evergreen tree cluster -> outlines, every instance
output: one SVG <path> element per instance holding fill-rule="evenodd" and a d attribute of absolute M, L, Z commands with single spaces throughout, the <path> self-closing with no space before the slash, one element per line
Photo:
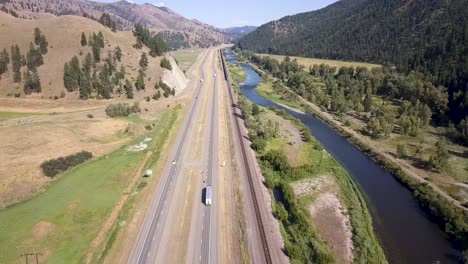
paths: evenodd
<path fill-rule="evenodd" d="M 41 92 L 41 85 L 39 76 L 37 70 L 38 67 L 44 64 L 43 55 L 47 54 L 48 50 L 48 43 L 46 38 L 39 28 L 34 28 L 34 40 L 30 44 L 29 50 L 25 56 L 21 54 L 20 47 L 16 44 L 11 46 L 11 59 L 14 83 L 20 83 L 24 81 L 23 89 L 25 94 L 37 93 Z M 8 65 L 10 61 L 10 57 L 5 48 L 0 54 L 0 75 L 4 73 L 8 70 Z M 24 66 L 28 66 L 22 75 L 21 69 Z"/>
<path fill-rule="evenodd" d="M 436 86 L 442 85 L 448 93 L 448 105 L 447 114 L 456 125 L 468 115 L 468 2 L 464 0 L 445 1 L 431 0 L 412 1 L 400 0 L 391 1 L 381 0 L 349 0 L 338 2 L 318 11 L 308 12 L 286 17 L 266 24 L 238 41 L 239 47 L 257 52 L 343 60 L 365 61 L 397 66 L 398 71 L 407 74 L 416 71 L 424 74 L 426 79 Z"/>
<path fill-rule="evenodd" d="M 159 82 L 155 84 L 155 89 L 159 90 L 158 91 L 157 94 L 159 94 L 154 96 L 157 97 L 156 100 L 160 98 L 161 96 L 159 89 L 160 87 L 163 91 L 163 93 L 162 95 L 166 98 L 170 96 L 171 95 L 175 95 L 175 89 L 173 88 L 171 88 L 165 83 L 161 80 Z"/>
<path fill-rule="evenodd" d="M 105 26 L 110 28 L 113 32 L 116 32 L 116 23 L 114 22 L 109 14 L 104 12 L 101 16 L 99 20 L 100 23 Z"/>
<path fill-rule="evenodd" d="M 180 32 L 163 31 L 158 33 L 157 32 L 157 37 L 159 37 L 164 40 L 166 44 L 168 49 L 173 50 L 181 49 L 190 47 L 190 44 L 188 40 L 186 35 L 184 33 Z"/>
<path fill-rule="evenodd" d="M 81 63 L 76 55 L 70 61 L 65 63 L 64 68 L 64 87 L 70 92 L 79 91 L 80 99 L 87 99 L 92 97 L 109 99 L 115 91 L 126 94 L 128 98 L 133 98 L 132 86 L 125 85 L 123 86 L 122 82 L 125 78 L 126 73 L 124 65 L 120 65 L 120 69 L 117 68 L 118 61 L 122 59 L 122 50 L 117 46 L 113 52 L 109 51 L 104 59 L 102 59 L 101 51 L 104 46 L 104 37 L 101 31 L 98 34 L 94 33 L 87 39 L 84 33 L 81 34 L 81 45 L 86 44 L 91 47 L 92 53 L 88 53 L 81 65 Z M 127 84 L 128 80 L 124 83 Z"/>
<path fill-rule="evenodd" d="M 100 62 L 101 60 L 101 49 L 103 49 L 105 45 L 105 42 L 104 37 L 101 31 L 99 31 L 98 34 L 94 33 L 93 34 L 93 35 L 88 38 L 88 46 L 92 47 L 93 58 L 95 62 Z"/>
<path fill-rule="evenodd" d="M 428 126 L 433 117 L 437 120 L 442 119 L 448 102 L 448 93 L 442 86 L 435 86 L 426 79 L 424 75 L 418 73 L 402 74 L 393 69 L 386 67 L 379 67 L 370 69 L 363 67 L 342 67 L 338 69 L 324 64 L 311 66 L 307 72 L 303 66 L 287 57 L 281 63 L 269 57 L 256 56 L 248 52 L 242 52 L 241 56 L 246 57 L 263 70 L 268 72 L 279 80 L 273 84 L 273 90 L 279 92 L 284 96 L 289 96 L 291 100 L 295 100 L 294 95 L 280 84 L 285 83 L 294 92 L 310 101 L 337 113 L 346 113 L 352 111 L 370 113 L 369 132 L 376 136 L 387 136 L 393 131 L 397 116 L 401 127 L 400 133 L 415 136 L 420 128 Z M 377 96 L 399 104 L 399 111 L 394 111 L 391 106 L 383 104 L 375 104 L 372 99 Z"/>
<path fill-rule="evenodd" d="M 153 57 L 160 56 L 164 54 L 167 50 L 166 44 L 160 35 L 153 36 L 153 35 L 150 30 L 147 29 L 140 24 L 136 24 L 133 33 L 136 38 L 137 42 L 133 47 L 140 48 L 144 45 L 148 47 L 150 50 L 149 55 Z"/>

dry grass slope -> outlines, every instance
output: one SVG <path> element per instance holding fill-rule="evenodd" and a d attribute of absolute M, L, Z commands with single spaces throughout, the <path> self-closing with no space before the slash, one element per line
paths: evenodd
<path fill-rule="evenodd" d="M 42 86 L 42 93 L 30 96 L 38 98 L 42 97 L 47 98 L 51 96 L 59 96 L 61 91 L 65 91 L 63 84 L 63 73 L 64 63 L 69 61 L 75 54 L 82 62 L 88 52 L 92 52 L 90 47 L 82 47 L 80 43 L 81 37 L 81 32 L 83 32 L 88 36 L 93 33 L 103 32 L 105 40 L 105 47 L 101 52 L 101 57 L 106 57 L 108 52 L 112 52 L 118 45 L 122 50 L 123 54 L 122 63 L 125 65 L 127 74 L 125 77 L 131 80 L 135 80 L 137 76 L 139 67 L 138 63 L 142 52 L 149 52 L 146 48 L 137 50 L 131 46 L 135 43 L 135 38 L 131 32 L 113 32 L 109 29 L 96 22 L 86 18 L 74 16 L 64 16 L 33 20 L 35 21 L 15 18 L 0 11 L 0 50 L 6 48 L 9 52 L 11 45 L 16 44 L 20 47 L 22 54 L 26 54 L 29 49 L 29 45 L 33 38 L 34 28 L 38 27 L 43 32 L 47 39 L 49 44 L 49 51 L 44 57 L 44 65 L 40 66 L 38 70 Z M 160 58 L 155 58 L 149 57 L 149 66 L 147 72 L 146 87 L 152 88 L 162 75 L 162 71 L 159 65 Z M 8 71 L 0 81 L 0 96 L 22 92 L 22 87 L 17 84 L 13 84 L 12 77 L 11 64 Z M 78 98 L 78 93 L 73 94 L 67 94 L 67 98 Z M 147 95 L 154 93 L 150 88 Z M 83 55 L 79 55 L 81 51 Z"/>
<path fill-rule="evenodd" d="M 297 59 L 298 63 L 305 66 L 305 70 L 308 70 L 309 66 L 311 66 L 315 64 L 320 65 L 320 64 L 324 64 L 339 68 L 344 66 L 349 67 L 353 66 L 354 67 L 362 66 L 367 68 L 370 69 L 377 67 L 382 67 L 380 66 L 382 65 L 359 62 L 342 61 L 336 60 L 332 60 L 320 59 L 312 58 L 298 57 L 290 56 L 291 59 Z M 258 54 L 256 55 L 264 56 L 268 56 L 277 60 L 282 61 L 287 56 L 280 55 L 262 54 Z"/>

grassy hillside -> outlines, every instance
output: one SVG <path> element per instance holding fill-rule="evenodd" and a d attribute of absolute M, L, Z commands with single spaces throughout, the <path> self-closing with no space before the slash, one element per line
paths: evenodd
<path fill-rule="evenodd" d="M 332 67 L 336 67 L 337 69 L 341 67 L 365 67 L 369 69 L 369 70 L 373 68 L 380 67 L 381 67 L 381 65 L 369 63 L 361 62 L 357 62 L 345 61 L 335 60 L 319 59 L 313 58 L 299 57 L 291 56 L 290 58 L 294 60 L 295 58 L 299 64 L 305 66 L 305 70 L 308 70 L 310 66 L 324 64 L 328 65 Z M 285 57 L 285 56 L 281 55 L 259 54 L 258 55 L 263 57 L 268 56 L 279 61 L 283 61 Z"/>
<path fill-rule="evenodd" d="M 149 53 L 145 46 L 140 50 L 133 47 L 136 41 L 131 32 L 113 32 L 99 23 L 86 18 L 73 16 L 64 16 L 35 20 L 28 20 L 16 18 L 4 13 L 0 12 L 0 45 L 0 50 L 6 49 L 10 54 L 10 47 L 15 44 L 19 45 L 22 56 L 26 54 L 33 39 L 34 28 L 39 28 L 48 40 L 48 52 L 44 57 L 44 64 L 37 69 L 42 85 L 42 93 L 34 94 L 28 97 L 47 98 L 61 95 L 61 91 L 66 91 L 63 83 L 64 63 L 70 61 L 76 55 L 82 64 L 87 53 L 92 53 L 91 47 L 80 45 L 81 33 L 84 32 L 87 38 L 94 33 L 102 32 L 105 40 L 105 46 L 101 52 L 101 57 L 105 58 L 108 52 L 113 52 L 118 45 L 122 51 L 122 62 L 118 63 L 117 70 L 123 65 L 127 68 L 125 77 L 134 83 L 138 74 L 140 57 L 143 52 Z M 151 90 L 162 75 L 162 70 L 160 66 L 160 58 L 154 58 L 148 55 L 148 64 L 146 84 L 150 91 L 135 94 L 139 97 L 154 94 Z M 12 82 L 12 68 L 10 63 L 9 71 L 3 75 L 0 81 L 0 96 L 14 95 L 19 92 L 23 98 L 22 86 Z M 65 94 L 67 98 L 78 98 L 78 92 Z"/>

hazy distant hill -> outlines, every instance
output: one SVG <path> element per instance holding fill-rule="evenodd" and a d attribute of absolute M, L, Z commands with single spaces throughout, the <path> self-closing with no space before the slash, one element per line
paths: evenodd
<path fill-rule="evenodd" d="M 229 33 L 237 37 L 241 37 L 246 35 L 258 28 L 255 26 L 243 26 L 241 27 L 233 27 L 225 28 L 224 31 Z"/>
<path fill-rule="evenodd" d="M 7 8 L 15 10 L 19 17 L 34 18 L 40 18 L 52 14 L 56 16 L 65 15 L 74 15 L 90 17 L 95 19 L 99 19 L 103 12 L 110 13 L 116 24 L 118 30 L 132 30 L 134 23 L 140 23 L 153 31 L 162 33 L 167 39 L 170 47 L 196 46 L 205 47 L 230 42 L 236 37 L 221 30 L 198 21 L 188 19 L 180 15 L 165 7 L 158 7 L 151 4 L 144 4 L 140 5 L 123 1 L 112 3 L 103 3 L 84 0 L 10 0 L 5 4 Z"/>
<path fill-rule="evenodd" d="M 448 1 L 434 0 L 341 0 L 323 9 L 285 17 L 279 20 L 267 23 L 239 40 L 239 47 L 260 52 L 323 58 L 365 61 L 397 65 L 401 71 L 417 70 L 433 76 L 435 82 L 448 87 L 450 113 L 454 120 L 459 120 L 468 114 L 468 0 L 452 0 Z"/>

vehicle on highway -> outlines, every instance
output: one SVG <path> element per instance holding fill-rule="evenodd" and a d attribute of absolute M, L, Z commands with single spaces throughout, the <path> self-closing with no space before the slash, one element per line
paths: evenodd
<path fill-rule="evenodd" d="M 174 159 L 172 163 L 173 165 L 177 163 L 176 162 Z"/>
<path fill-rule="evenodd" d="M 215 74 L 217 73 L 213 74 L 214 77 L 218 76 Z"/>
<path fill-rule="evenodd" d="M 205 205 L 207 206 L 211 205 L 212 201 L 212 187 L 209 185 L 205 187 Z"/>
<path fill-rule="evenodd" d="M 200 80 L 200 81 L 202 84 L 204 80 L 203 79 L 202 77 Z"/>

